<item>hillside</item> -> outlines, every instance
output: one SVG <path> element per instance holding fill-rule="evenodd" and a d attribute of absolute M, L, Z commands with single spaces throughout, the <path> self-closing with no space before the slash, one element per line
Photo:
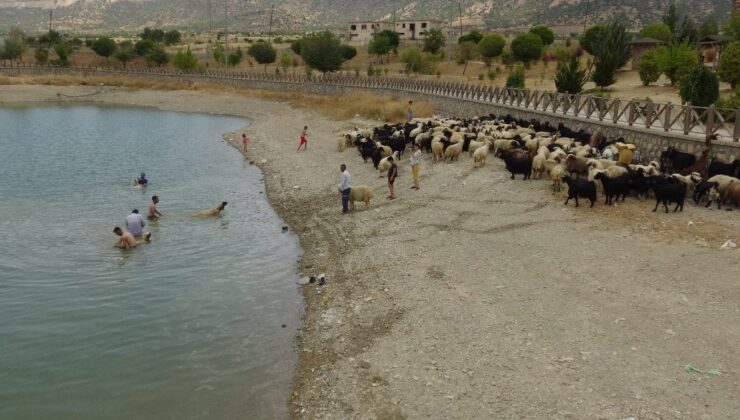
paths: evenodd
<path fill-rule="evenodd" d="M 173 27 L 192 30 L 215 29 L 222 28 L 224 23 L 224 0 L 213 0 L 209 11 L 209 0 L 59 0 L 54 11 L 54 28 L 67 31 L 136 31 L 146 26 Z M 586 13 L 590 24 L 617 17 L 623 17 L 635 25 L 656 20 L 664 13 L 668 0 L 625 0 L 619 1 L 573 0 L 462 0 L 462 12 L 465 18 L 484 23 L 490 28 L 509 28 L 541 23 L 560 26 L 581 26 Z M 280 0 L 275 2 L 273 29 L 280 32 L 292 32 L 322 28 L 341 29 L 344 22 L 354 20 L 391 19 L 395 11 L 396 18 L 429 18 L 447 21 L 458 16 L 458 3 L 447 0 L 380 0 L 371 2 L 352 0 Z M 54 0 L 0 0 L 0 32 L 15 24 L 29 31 L 40 31 L 48 27 L 49 9 Z M 226 0 L 231 30 L 256 32 L 267 31 L 272 0 Z M 713 14 L 720 19 L 728 15 L 731 0 L 685 0 L 678 8 L 698 18 Z"/>

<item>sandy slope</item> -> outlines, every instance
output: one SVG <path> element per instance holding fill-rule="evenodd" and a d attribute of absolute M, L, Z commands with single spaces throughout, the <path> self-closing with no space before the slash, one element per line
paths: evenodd
<path fill-rule="evenodd" d="M 475 170 L 466 155 L 457 163 L 432 163 L 425 155 L 421 192 L 410 191 L 410 172 L 402 159 L 397 201 L 385 201 L 384 181 L 352 149 L 340 154 L 335 151 L 335 131 L 364 122 L 331 122 L 308 111 L 246 97 L 183 92 L 130 92 L 114 90 L 83 98 L 104 103 L 150 105 L 172 110 L 224 113 L 251 117 L 252 159 L 268 161 L 263 165 L 270 200 L 301 238 L 305 253 L 302 264 L 305 274 L 327 273 L 328 284 L 322 288 L 306 285 L 307 315 L 298 343 L 301 356 L 290 410 L 299 418 L 602 418 L 607 419 L 740 418 L 740 351 L 740 250 L 720 251 L 719 247 L 728 237 L 740 241 L 740 214 L 700 209 L 689 203 L 681 214 L 650 213 L 653 203 L 634 200 L 609 209 L 600 202 L 594 209 L 566 207 L 548 189 L 547 181 L 511 181 L 496 158 L 489 158 L 488 166 Z M 355 184 L 373 185 L 377 194 L 369 210 L 341 216 L 337 187 L 340 162 L 347 162 Z M 97 88 L 0 87 L 0 101 L 56 99 L 56 92 L 81 96 Z M 297 135 L 305 122 L 311 129 L 309 152 L 296 154 Z M 723 375 L 716 377 L 682 371 L 687 362 L 701 369 L 718 368 Z"/>

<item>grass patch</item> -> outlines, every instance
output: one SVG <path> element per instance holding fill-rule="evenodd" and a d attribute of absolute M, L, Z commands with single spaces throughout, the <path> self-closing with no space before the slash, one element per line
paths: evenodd
<path fill-rule="evenodd" d="M 236 94 L 289 103 L 294 106 L 315 110 L 326 117 L 335 120 L 344 120 L 359 116 L 363 118 L 393 123 L 404 122 L 406 118 L 406 104 L 410 98 L 399 98 L 377 95 L 363 91 L 354 91 L 342 96 L 327 96 L 301 93 L 237 88 L 219 84 L 194 82 L 187 83 L 158 81 L 135 77 L 64 75 L 40 75 L 38 76 L 22 76 L 16 77 L 0 76 L 0 85 L 42 85 L 65 86 L 111 86 L 133 90 L 149 89 L 154 90 L 186 90 L 207 92 Z M 414 112 L 417 117 L 429 117 L 435 114 L 435 108 L 430 102 L 414 101 Z"/>

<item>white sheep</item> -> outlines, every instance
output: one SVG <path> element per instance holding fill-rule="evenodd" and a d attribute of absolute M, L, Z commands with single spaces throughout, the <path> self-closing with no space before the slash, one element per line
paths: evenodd
<path fill-rule="evenodd" d="M 473 155 L 474 160 L 473 164 L 474 168 L 482 165 L 485 165 L 487 156 L 489 152 L 489 148 L 490 146 L 489 142 L 485 142 L 483 146 L 478 147 L 475 151 Z"/>
<path fill-rule="evenodd" d="M 532 168 L 531 172 L 532 178 L 537 179 L 541 179 L 542 174 L 545 170 L 545 161 L 547 160 L 547 156 L 542 153 L 538 153 L 532 160 Z"/>
<path fill-rule="evenodd" d="M 550 177 L 552 181 L 552 187 L 554 192 L 560 192 L 562 188 L 562 179 L 565 174 L 565 169 L 562 165 L 558 164 L 553 167 L 550 172 Z"/>
<path fill-rule="evenodd" d="M 462 152 L 463 146 L 463 141 L 456 143 L 449 146 L 447 148 L 445 151 L 445 160 L 453 161 L 458 159 L 461 152 Z"/>
<path fill-rule="evenodd" d="M 343 152 L 347 146 L 346 141 L 346 136 L 350 136 L 348 135 L 340 135 L 337 139 L 337 151 L 339 152 Z"/>
<path fill-rule="evenodd" d="M 469 143 L 468 149 L 469 147 L 469 156 L 473 157 L 474 152 L 480 147 L 487 144 L 485 140 L 483 141 L 476 141 L 474 140 Z"/>
<path fill-rule="evenodd" d="M 351 188 L 349 199 L 349 204 L 350 210 L 354 210 L 355 207 L 354 204 L 355 201 L 364 201 L 366 210 L 369 206 L 370 200 L 374 197 L 374 193 L 371 187 L 364 185 L 359 186 L 355 186 Z"/>
<path fill-rule="evenodd" d="M 740 182 L 740 179 L 725 175 L 716 175 L 706 180 L 709 182 L 715 182 L 719 184 L 718 188 L 720 193 L 723 194 L 731 182 Z"/>
<path fill-rule="evenodd" d="M 391 165 L 389 161 L 388 160 L 389 157 L 384 157 L 386 158 L 381 159 L 378 165 L 378 170 L 381 175 L 389 169 Z M 392 156 L 394 161 L 398 161 L 398 152 L 394 152 L 391 156 Z"/>
<path fill-rule="evenodd" d="M 658 170 L 655 166 L 651 165 L 630 164 L 629 167 L 631 170 L 636 171 L 642 170 L 644 176 L 647 177 L 652 177 L 660 175 Z"/>
<path fill-rule="evenodd" d="M 690 175 L 684 176 L 678 173 L 675 173 L 671 175 L 671 177 L 677 180 L 681 183 L 685 185 L 687 191 L 693 191 L 695 184 L 692 175 Z"/>
<path fill-rule="evenodd" d="M 389 146 L 385 146 L 383 145 L 379 142 L 377 142 L 376 145 L 381 151 L 381 156 L 384 158 L 392 155 L 393 151 L 392 150 Z"/>
<path fill-rule="evenodd" d="M 435 162 L 444 157 L 444 146 L 442 142 L 440 137 L 435 137 L 432 141 L 431 147 L 433 156 L 433 161 Z"/>

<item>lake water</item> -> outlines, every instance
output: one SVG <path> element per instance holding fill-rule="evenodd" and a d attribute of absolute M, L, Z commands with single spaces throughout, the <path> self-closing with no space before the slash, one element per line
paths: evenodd
<path fill-rule="evenodd" d="M 280 233 L 283 224 L 266 200 L 259 169 L 248 164 L 241 154 L 222 140 L 221 135 L 247 125 L 244 119 L 157 111 L 150 109 L 79 106 L 0 109 L 0 239 L 0 419 L 116 419 L 271 418 L 287 416 L 287 401 L 296 360 L 294 337 L 299 327 L 302 306 L 295 275 L 299 246 L 295 235 Z M 153 242 L 125 252 L 111 247 L 117 238 L 111 231 L 136 207 L 144 214 L 153 194 L 161 196 L 159 208 L 165 217 L 145 227 L 153 233 Z M 207 219 L 190 217 L 194 211 L 213 207 L 222 200 L 229 203 L 222 217 Z M 151 182 L 144 191 L 132 187 L 132 180 L 143 170 Z"/>

